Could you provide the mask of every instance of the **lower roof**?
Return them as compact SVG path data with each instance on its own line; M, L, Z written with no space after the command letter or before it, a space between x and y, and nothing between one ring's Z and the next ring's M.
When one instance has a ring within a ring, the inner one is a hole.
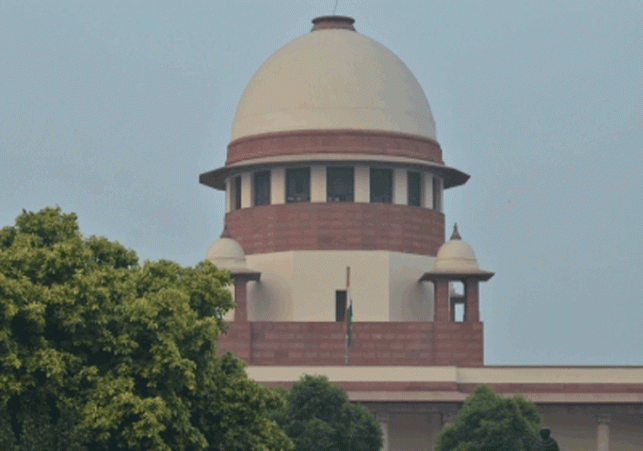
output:
M412 367L386 366L375 367L341 366L248 366L247 371L249 377L263 384L273 386L288 386L305 374L315 374L326 375L331 381L340 385L347 391L352 401L371 402L462 402L478 384L491 385L496 391L505 395L520 393L533 402L539 403L608 404L622 404L643 403L643 366L616 367L598 366L593 367L529 366L490 366L466 368L452 366Z

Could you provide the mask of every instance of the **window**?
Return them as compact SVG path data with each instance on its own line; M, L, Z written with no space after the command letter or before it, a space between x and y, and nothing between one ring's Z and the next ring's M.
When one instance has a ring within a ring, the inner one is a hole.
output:
M417 172L408 172L407 177L407 197L408 195L407 204L410 206L414 206L418 207L421 206L421 174Z
M237 176L232 179L231 185L231 199L230 204L231 210L236 210L241 208L241 177Z
M433 177L433 209L437 211L442 211L442 207L441 203L442 197L442 186L441 179L437 178L438 177Z
M460 281L451 281L449 285L450 313L452 323L453 322L462 322L466 320L466 298L464 288L464 284Z
M286 169L286 202L290 203L293 202L306 202L310 201L310 168L298 168L294 169Z
M345 320L345 317L347 305L347 290L336 290L336 321L341 322Z
M270 171L263 171L254 173L254 205L257 206L266 205L270 204Z
M375 203L392 203L393 185L393 171L390 169L384 169L370 168L370 202Z
M327 202L353 202L354 184L354 171L352 167L327 167Z

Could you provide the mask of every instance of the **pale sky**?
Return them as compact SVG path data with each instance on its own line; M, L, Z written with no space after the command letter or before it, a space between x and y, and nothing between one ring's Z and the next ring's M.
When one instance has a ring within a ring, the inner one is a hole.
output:
M472 175L465 185L445 192L446 233L456 221L463 239L473 246L481 267L497 274L481 288L481 318L485 324L485 364L554 365L643 365L643 77L643 1L352 1L340 0L336 13L355 17L357 31L382 43L400 57L416 76L431 104L445 163ZM137 251L141 260L166 258L190 266L203 259L208 247L221 233L225 194L198 184L198 174L223 165L236 105L247 82L262 62L283 45L310 30L312 17L331 14L335 1L258 2L168 1L108 2L3 0L0 4L0 225L10 225L23 208L34 211L53 204L78 215L83 233L103 235Z

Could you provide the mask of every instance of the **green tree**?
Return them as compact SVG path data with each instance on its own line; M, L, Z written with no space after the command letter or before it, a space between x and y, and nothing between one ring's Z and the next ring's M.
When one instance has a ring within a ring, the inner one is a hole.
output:
M287 394L287 406L277 414L278 421L295 444L295 451L379 451L382 445L382 431L372 414L364 406L351 404L344 390L328 381L328 377L304 375L299 381L294 383Z
M479 385L465 401L453 422L445 426L439 434L435 448L436 451L529 451L540 430L541 418L534 404L519 395L508 398L504 398L487 385Z
M227 288L229 277L207 261L187 269L168 261L138 263L136 253L102 237L85 237L80 233L75 214L62 214L59 208L46 208L36 213L22 213L14 225L0 229L0 446L8 450L73 450L77 449L122 450L290 450L293 444L268 414L284 406L283 396L248 379L242 361L229 354L216 359L216 338L226 327L222 317L234 305Z

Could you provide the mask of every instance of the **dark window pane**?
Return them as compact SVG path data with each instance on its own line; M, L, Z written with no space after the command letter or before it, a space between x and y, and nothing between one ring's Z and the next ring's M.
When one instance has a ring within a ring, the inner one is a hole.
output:
M270 204L270 171L263 171L254 173L254 205L257 206L266 205Z
M286 169L286 202L306 202L310 201L310 168L299 168L295 169Z
M370 202L375 203L392 203L392 197L393 171L390 169L381 169L371 168L370 173Z
M336 290L336 321L345 321L345 316L347 305L347 292L344 290Z
M347 167L327 167L327 202L341 201L352 202L353 200L354 184L354 177L353 168Z
M232 190L233 190L232 207L234 209L240 209L241 207L241 178L242 177L238 176L233 179Z
M408 172L407 176L408 184L407 188L408 198L408 202L407 202L409 206L421 206L421 174L417 172Z

